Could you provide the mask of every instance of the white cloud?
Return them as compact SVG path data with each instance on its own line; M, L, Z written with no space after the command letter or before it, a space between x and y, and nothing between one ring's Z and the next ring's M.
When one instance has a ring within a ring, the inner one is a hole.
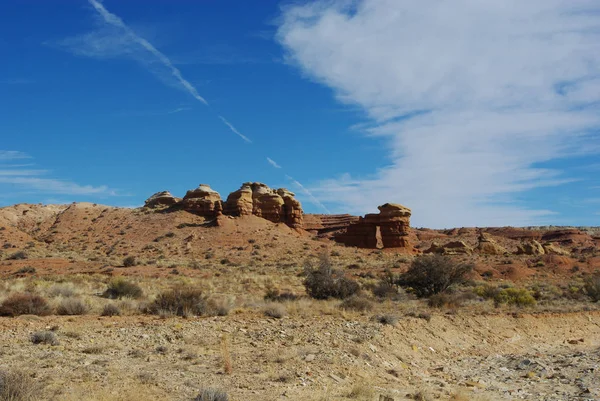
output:
M332 88L340 102L359 106L367 112L369 123L362 127L366 134L384 138L390 162L367 178L344 175L323 181L314 191L322 200L354 213L372 212L382 202L401 202L412 208L414 225L436 226L491 225L531 225L554 212L547 210L532 210L516 202L518 193L543 186L559 185L577 178L556 170L538 167L542 162L600 152L597 130L600 124L600 4L594 0L472 1L468 0L415 2L407 0L321 0L283 8L277 38L287 52L288 61L299 67L305 75Z
M32 157L23 152L11 150L10 151L6 150L0 150L0 161L13 160L28 159Z
M15 188L28 191L68 195L104 195L115 196L116 192L106 186L102 186L82 185L66 180L49 177L44 177L49 171L41 169L25 169L21 167L31 166L34 164L26 164L22 165L14 164L4 164L1 162L23 159L31 159L31 157L25 153L17 151L8 151L0 150L0 187L4 193L14 192Z
M272 159L268 157L266 157L267 160L270 165L275 168L280 169L281 169L281 166Z

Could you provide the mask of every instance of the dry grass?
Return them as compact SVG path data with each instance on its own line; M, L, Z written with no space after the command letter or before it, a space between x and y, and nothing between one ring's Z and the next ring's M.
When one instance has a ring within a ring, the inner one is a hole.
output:
M15 370L0 370L0 401L34 401L41 400L41 387L38 382L31 378L29 374L23 371Z
M225 374L231 375L233 371L233 367L232 360L229 343L230 343L229 337L226 335L221 336L221 355L223 367Z

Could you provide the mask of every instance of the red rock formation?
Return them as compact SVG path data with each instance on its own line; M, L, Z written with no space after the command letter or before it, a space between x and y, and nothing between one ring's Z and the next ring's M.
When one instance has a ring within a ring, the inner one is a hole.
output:
M224 214L234 216L238 216L251 215L253 212L253 193L251 183L244 183L240 189L229 194L228 198L224 205Z
M262 183L244 183L240 189L230 194L227 199L224 206L224 213L233 216L238 216L254 214L255 215L276 223L282 222L293 228L301 228L303 221L303 213L301 205L299 201L294 198L295 194L283 188L275 190Z
M293 228L301 228L303 225L303 211L300 202L295 198L295 194L283 188L277 189L277 194L282 197L284 203L283 208L284 223Z
M412 249L409 239L410 231L410 217L411 213L410 209L398 204L387 203L378 207L380 214L368 214L363 217L359 218L358 222L349 225L345 233L336 236L335 240L350 246L354 246L362 248L377 248L378 242L378 230L384 248L399 248Z
M165 207L169 207L179 203L182 199L174 197L169 191L161 191L163 192L158 192L154 194L145 201L144 207L152 208Z
M359 218L358 216L354 216L347 214L332 215L316 214L305 214L303 217L303 227L304 229L320 236L340 234L344 229L345 231L350 224L358 222Z
M209 185L204 184L200 184L199 187L193 190L188 190L181 203L184 210L195 213L201 216L208 217L216 217L222 213L222 201L219 193L211 189Z

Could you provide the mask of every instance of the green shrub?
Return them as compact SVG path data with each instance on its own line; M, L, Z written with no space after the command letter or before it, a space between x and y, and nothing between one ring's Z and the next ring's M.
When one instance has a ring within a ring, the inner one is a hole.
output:
M355 281L349 278L345 277L343 272L338 270L333 269L330 262L327 254L321 254L319 264L316 268L309 263L305 264L305 279L303 283L309 296L316 299L324 299L333 298L344 299L357 293L360 288L359 284Z
M531 306L536 304L536 301L532 294L529 290L522 288L506 288L498 291L493 298L496 305L503 304L513 305L520 306Z
M590 276L585 279L584 286L584 290L586 294L590 297L593 302L600 302L600 275L593 275L595 276Z
M465 276L473 269L473 265L457 262L446 256L436 254L418 257L413 260L409 269L397 279L397 283L401 286L410 288L419 297L425 297L445 291L451 286L464 282Z
M46 300L46 299L38 295L27 293L17 293L19 294L14 294L5 299L0 306L0 316L17 316L27 314L42 316L48 315L51 313L51 309Z
M119 299L125 297L132 298L136 299L142 297L143 291L140 286L134 283L130 282L126 280L122 277L117 277L108 282L108 287L103 294L104 297L112 299Z

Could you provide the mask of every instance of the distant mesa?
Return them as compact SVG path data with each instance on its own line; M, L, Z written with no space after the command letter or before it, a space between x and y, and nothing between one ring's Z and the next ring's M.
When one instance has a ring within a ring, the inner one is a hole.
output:
M188 191L182 199L174 197L170 192L166 191L156 193L146 200L145 207L152 209L181 209L208 218L215 218L222 215L237 216L255 215L275 223L284 223L292 228L303 228L303 211L300 203L295 197L294 193L284 188L273 189L265 184L256 182L243 183L241 188L229 194L224 203L219 193L206 184L201 184L196 188Z

